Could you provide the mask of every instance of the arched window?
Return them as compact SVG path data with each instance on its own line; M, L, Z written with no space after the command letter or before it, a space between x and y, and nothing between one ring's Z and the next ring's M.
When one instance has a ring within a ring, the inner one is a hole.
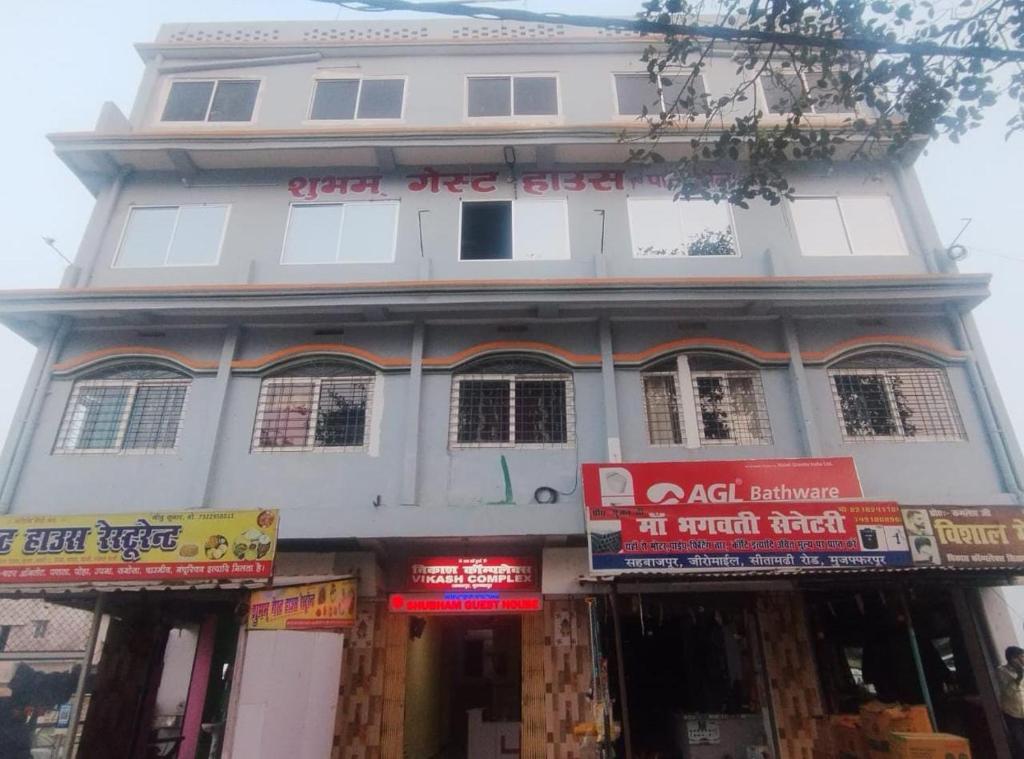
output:
M533 359L506 357L480 360L463 369L453 377L450 419L450 444L454 447L519 446L538 447L559 447L575 442L572 375L557 365Z
M371 412L375 375L360 365L351 362L318 360L290 366L262 380L251 448L256 451L277 450L364 450L368 443L367 424Z
M166 450L175 448L190 380L183 372L155 364L122 364L97 371L76 381L67 405L54 449L60 452L82 451L99 452Z
M771 444L772 438L760 371L735 360L711 354L688 354L663 360L644 370L641 375L649 440L652 445L750 445Z
M844 439L851 441L878 440L961 440L965 435L962 422L944 369L917 358L891 352L874 352L843 360L829 368L830 384Z

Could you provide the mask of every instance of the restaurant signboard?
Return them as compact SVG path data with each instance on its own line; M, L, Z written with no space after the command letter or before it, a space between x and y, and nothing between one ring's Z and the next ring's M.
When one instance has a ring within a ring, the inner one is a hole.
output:
M354 624L356 609L357 581L351 578L331 581L254 591L250 598L247 628L251 630L291 630L336 629L349 627Z
M153 583L266 580L272 576L279 520L277 510L220 511L205 510L89 515L26 515L0 517L0 584Z

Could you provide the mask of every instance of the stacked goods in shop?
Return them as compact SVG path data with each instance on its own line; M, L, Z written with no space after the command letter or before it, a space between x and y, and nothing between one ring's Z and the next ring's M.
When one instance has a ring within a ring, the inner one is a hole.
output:
M867 748L860 727L860 717L856 715L835 715L829 718L830 724L830 759L861 759L867 756Z
M939 733L924 733L894 732L890 734L888 759L972 759L968 741L964 738L954 735Z
M867 748L865 759L892 759L889 749L890 735L895 732L921 734L928 734L933 732L932 726L926 707L922 705L910 705L890 704L874 701L863 705L860 710L860 730Z

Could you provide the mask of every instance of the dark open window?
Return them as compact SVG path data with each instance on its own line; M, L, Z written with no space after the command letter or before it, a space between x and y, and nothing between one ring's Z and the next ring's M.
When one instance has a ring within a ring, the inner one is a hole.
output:
M462 204L462 212L460 258L464 260L509 260L513 259L512 234L512 201L487 201L485 202L466 202Z

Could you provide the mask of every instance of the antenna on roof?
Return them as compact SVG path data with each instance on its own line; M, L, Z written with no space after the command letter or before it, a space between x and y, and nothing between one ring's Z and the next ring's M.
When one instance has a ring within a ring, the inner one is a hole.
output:
M64 255L59 249L56 244L56 240L55 238L43 235L42 238L43 242L57 254L62 259L69 265L73 265L73 262Z

